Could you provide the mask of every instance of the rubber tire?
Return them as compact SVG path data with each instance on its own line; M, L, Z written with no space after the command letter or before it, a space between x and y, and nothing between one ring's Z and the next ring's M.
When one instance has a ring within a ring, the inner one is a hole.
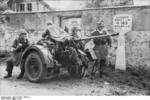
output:
M40 56L37 52L31 52L27 57L25 61L25 73L27 77L27 79L31 82L37 83L42 81L44 77L46 74L46 67L44 65ZM38 60L39 67L38 65L39 69L39 75L38 73L37 77L32 77L29 71L30 70L31 70L28 65L31 59L32 61L33 57L37 62Z

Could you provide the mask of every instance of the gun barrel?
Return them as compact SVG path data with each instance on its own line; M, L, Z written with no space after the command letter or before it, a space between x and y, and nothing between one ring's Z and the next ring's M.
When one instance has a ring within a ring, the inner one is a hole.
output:
M110 36L116 36L120 34L118 33L114 34L104 35L93 36L80 38L81 39L75 39L76 41L83 40L88 40L92 39L105 37Z

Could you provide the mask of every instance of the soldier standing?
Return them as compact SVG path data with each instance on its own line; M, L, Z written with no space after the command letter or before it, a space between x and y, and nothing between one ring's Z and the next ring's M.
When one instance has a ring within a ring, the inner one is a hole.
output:
M21 56L24 50L29 46L29 42L27 38L26 39L27 35L27 32L25 30L21 30L18 38L15 39L12 47L12 52L10 58L9 57L6 63L7 69L6 67L7 75L3 77L5 78L10 78L12 75L12 73L14 65L19 65L20 63ZM23 69L21 69L21 74L17 77L18 79L22 78L24 74L22 72L24 72Z
M106 65L106 58L108 54L108 45L111 46L111 40L109 36L105 37L99 38L96 39L93 39L94 44L93 49L92 49L89 51L94 62L95 62L93 67L92 70L92 76L94 76L96 72L96 68L100 69L99 70L99 74L101 78L102 77L104 68ZM98 22L97 25L96 31L95 31L90 35L94 36L103 35L107 35L108 33L106 29L104 27L104 22L102 21Z

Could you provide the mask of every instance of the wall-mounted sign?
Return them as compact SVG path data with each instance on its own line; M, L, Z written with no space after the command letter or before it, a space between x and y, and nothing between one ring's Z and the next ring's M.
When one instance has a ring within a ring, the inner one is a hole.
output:
M119 32L118 45L117 53L116 58L116 64L115 68L118 69L122 70L126 70L126 64L125 49L125 33L126 33L132 30L132 16L130 15L124 14L120 14L122 15L118 15L114 16L113 24L113 28L115 32Z
M121 31L127 32L132 30L132 15L124 14L120 14L122 15L118 15L114 16L113 25L113 27L114 31L119 32L123 32Z

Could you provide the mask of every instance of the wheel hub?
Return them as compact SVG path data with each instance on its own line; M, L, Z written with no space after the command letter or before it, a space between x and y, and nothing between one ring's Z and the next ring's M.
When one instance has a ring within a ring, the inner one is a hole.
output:
M38 74L39 76L40 68L39 70L39 65L38 61L34 58L32 58L29 62L28 67L29 65L29 70L30 74L33 78L37 77Z

